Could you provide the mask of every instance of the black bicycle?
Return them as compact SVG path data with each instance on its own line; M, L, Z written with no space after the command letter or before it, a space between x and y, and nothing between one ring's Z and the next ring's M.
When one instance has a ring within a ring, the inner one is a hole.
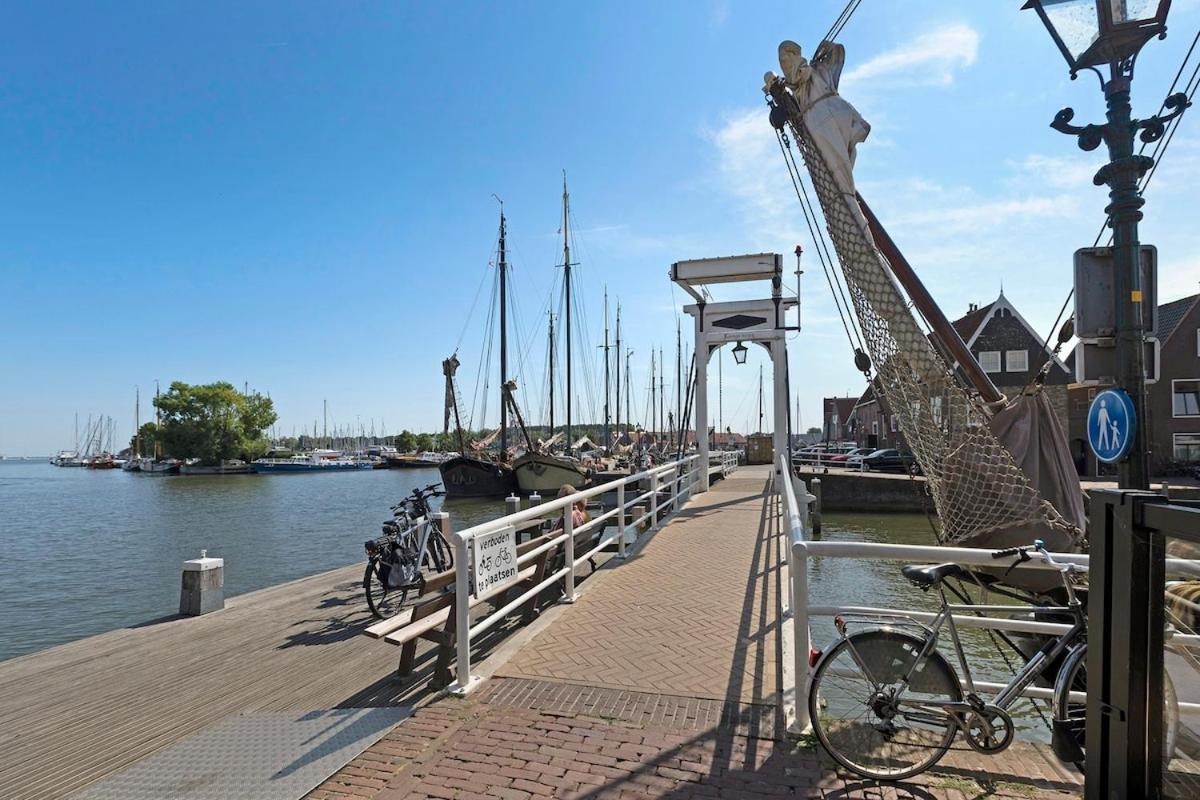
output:
M1058 663L1053 690L1053 750L1061 760L1081 763L1085 756L1086 666L1086 618L1071 577L1080 567L1055 560L1039 539L1034 545L995 551L993 558L1015 557L1019 563L1035 557L1061 574L1067 600L1066 607L1036 606L1026 609L1040 614L1062 614L1070 621L1067 632L1047 637L1042 647L993 698L980 697L976 689L955 622L955 614L1011 614L1021 606L956 605L948 603L942 587L943 580L968 574L960 564L903 567L903 576L923 589L938 589L942 607L929 625L898 614L861 615L851 621L873 622L876 627L847 634L847 619L835 618L839 637L823 655L814 651L815 665L809 696L810 718L820 742L836 761L857 774L880 781L908 778L929 769L948 751L959 733L970 748L982 754L1002 753L1013 741L1014 723L1007 709L1051 666ZM1164 764L1172 756L1180 717L1171 678L1164 673ZM948 630L963 681L937 646L941 629Z
M415 590L417 597L424 592L425 571L442 572L453 568L453 551L431 514L429 502L432 498L444 495L439 484L431 484L421 489L414 489L411 495L392 507L393 518L383 523L383 536L364 543L368 561L363 579L363 586L369 608L375 617L385 619L399 612L410 592Z

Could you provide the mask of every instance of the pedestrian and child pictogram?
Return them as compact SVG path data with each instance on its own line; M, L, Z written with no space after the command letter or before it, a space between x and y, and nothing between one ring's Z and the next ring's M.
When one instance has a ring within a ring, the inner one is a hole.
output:
M1126 455L1132 443L1136 420L1132 400L1125 391L1119 388L1111 388L1097 394L1089 409L1087 421L1088 441L1093 452L1100 461L1107 463L1118 461Z

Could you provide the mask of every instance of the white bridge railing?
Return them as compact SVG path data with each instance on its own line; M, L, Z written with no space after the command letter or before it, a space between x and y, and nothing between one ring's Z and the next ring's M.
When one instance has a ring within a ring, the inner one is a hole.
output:
M910 563L930 563L953 562L966 565L995 567L997 563L990 550L952 547L897 545L881 543L834 541L811 541L808 536L808 503L812 500L803 483L788 469L781 455L775 474L785 476L777 488L780 497L783 529L788 535L788 564L790 576L789 606L783 613L791 618L793 640L792 663L783 673L794 676L794 686L784 686L784 697L795 701L785 703L789 732L804 733L810 728L808 697L810 670L809 660L811 649L810 621L812 617L831 617L843 614L880 615L930 622L936 614L926 611L865 606L823 606L810 604L808 577L809 558L815 557L887 560ZM954 615L956 626L1046 634L1066 633L1071 626L1028 620ZM1166 573L1193 576L1200 575L1200 565L1194 560L1167 558ZM1088 555L1070 553L1054 553L1055 560L1078 564L1086 569L1089 563ZM1200 646L1200 635L1175 634L1169 638L1173 645L1193 647ZM1021 696L1048 699L1053 695L1050 689L1032 686L1022 692ZM1004 684L975 680L976 689L996 693L1004 688ZM1021 565L1019 569L1053 569L1039 561L1032 560ZM1180 710L1200 711L1200 704L1179 701Z
M471 691L479 680L471 674L471 643L514 611L560 581L564 584L563 603L575 602L575 569L615 541L621 560L626 556L626 529L648 522L650 530L657 530L665 513L678 511L690 498L700 481L699 455L690 455L679 460L621 478L459 531L452 532L450 537L455 549L456 679L447 690L460 695ZM561 547L564 552L563 566L532 587L500 604L471 624L471 543L473 539L513 527L562 515L563 527L555 537L521 556L524 560ZM616 492L616 506L576 529L569 509L577 502ZM584 553L575 553L576 539L580 533L606 530L610 521L615 525L615 532L603 537ZM635 519L627 520L627 512L639 505L648 509ZM737 468L736 456L729 472Z

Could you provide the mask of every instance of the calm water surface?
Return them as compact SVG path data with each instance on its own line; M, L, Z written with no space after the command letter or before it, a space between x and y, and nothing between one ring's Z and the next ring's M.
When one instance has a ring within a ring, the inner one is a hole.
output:
M362 541L377 535L390 506L413 489L439 480L437 470L387 470L281 475L155 477L130 473L54 467L44 462L3 462L0 470L0 660L94 634L174 614L178 606L181 563L205 550L225 560L226 595L236 595L364 560ZM934 599L902 580L896 562L814 559L811 566L812 603L929 609ZM825 515L823 539L919 544L935 543L926 518L920 515ZM978 676L1003 680L1009 676L985 632L964 630L964 641ZM464 527L503 514L502 503L457 501L445 505L455 527ZM830 619L813 619L813 644L823 648L836 634Z
M227 597L365 560L362 543L379 534L381 521L390 517L389 507L413 489L440 480L436 469L363 471L281 475L151 476L123 472L54 467L45 462L0 462L0 660L94 634L173 614L178 610L181 563L207 549L210 556L225 558L225 593ZM456 501L445 506L457 528L502 515L503 503Z

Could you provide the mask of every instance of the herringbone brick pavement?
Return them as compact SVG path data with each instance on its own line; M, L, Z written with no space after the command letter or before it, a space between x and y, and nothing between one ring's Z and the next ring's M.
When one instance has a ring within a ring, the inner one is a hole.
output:
M931 771L909 781L883 784L862 780L834 769L831 761L810 743L796 743L759 734L748 722L763 709L738 702L665 696L516 679L493 679L470 700L444 699L421 709L311 793L307 800L417 800L422 797L455 800L625 800L715 798L754 800L781 798L963 800L1063 800L1078 797L1081 775L1056 763L1045 747L1018 742L1002 755L988 757L957 748Z
M771 467L749 467L692 500L682 512L652 537L632 559L583 594L498 673L505 676L544 679L605 688L770 704L778 686L777 620L779 580L777 501L774 495L766 493Z

